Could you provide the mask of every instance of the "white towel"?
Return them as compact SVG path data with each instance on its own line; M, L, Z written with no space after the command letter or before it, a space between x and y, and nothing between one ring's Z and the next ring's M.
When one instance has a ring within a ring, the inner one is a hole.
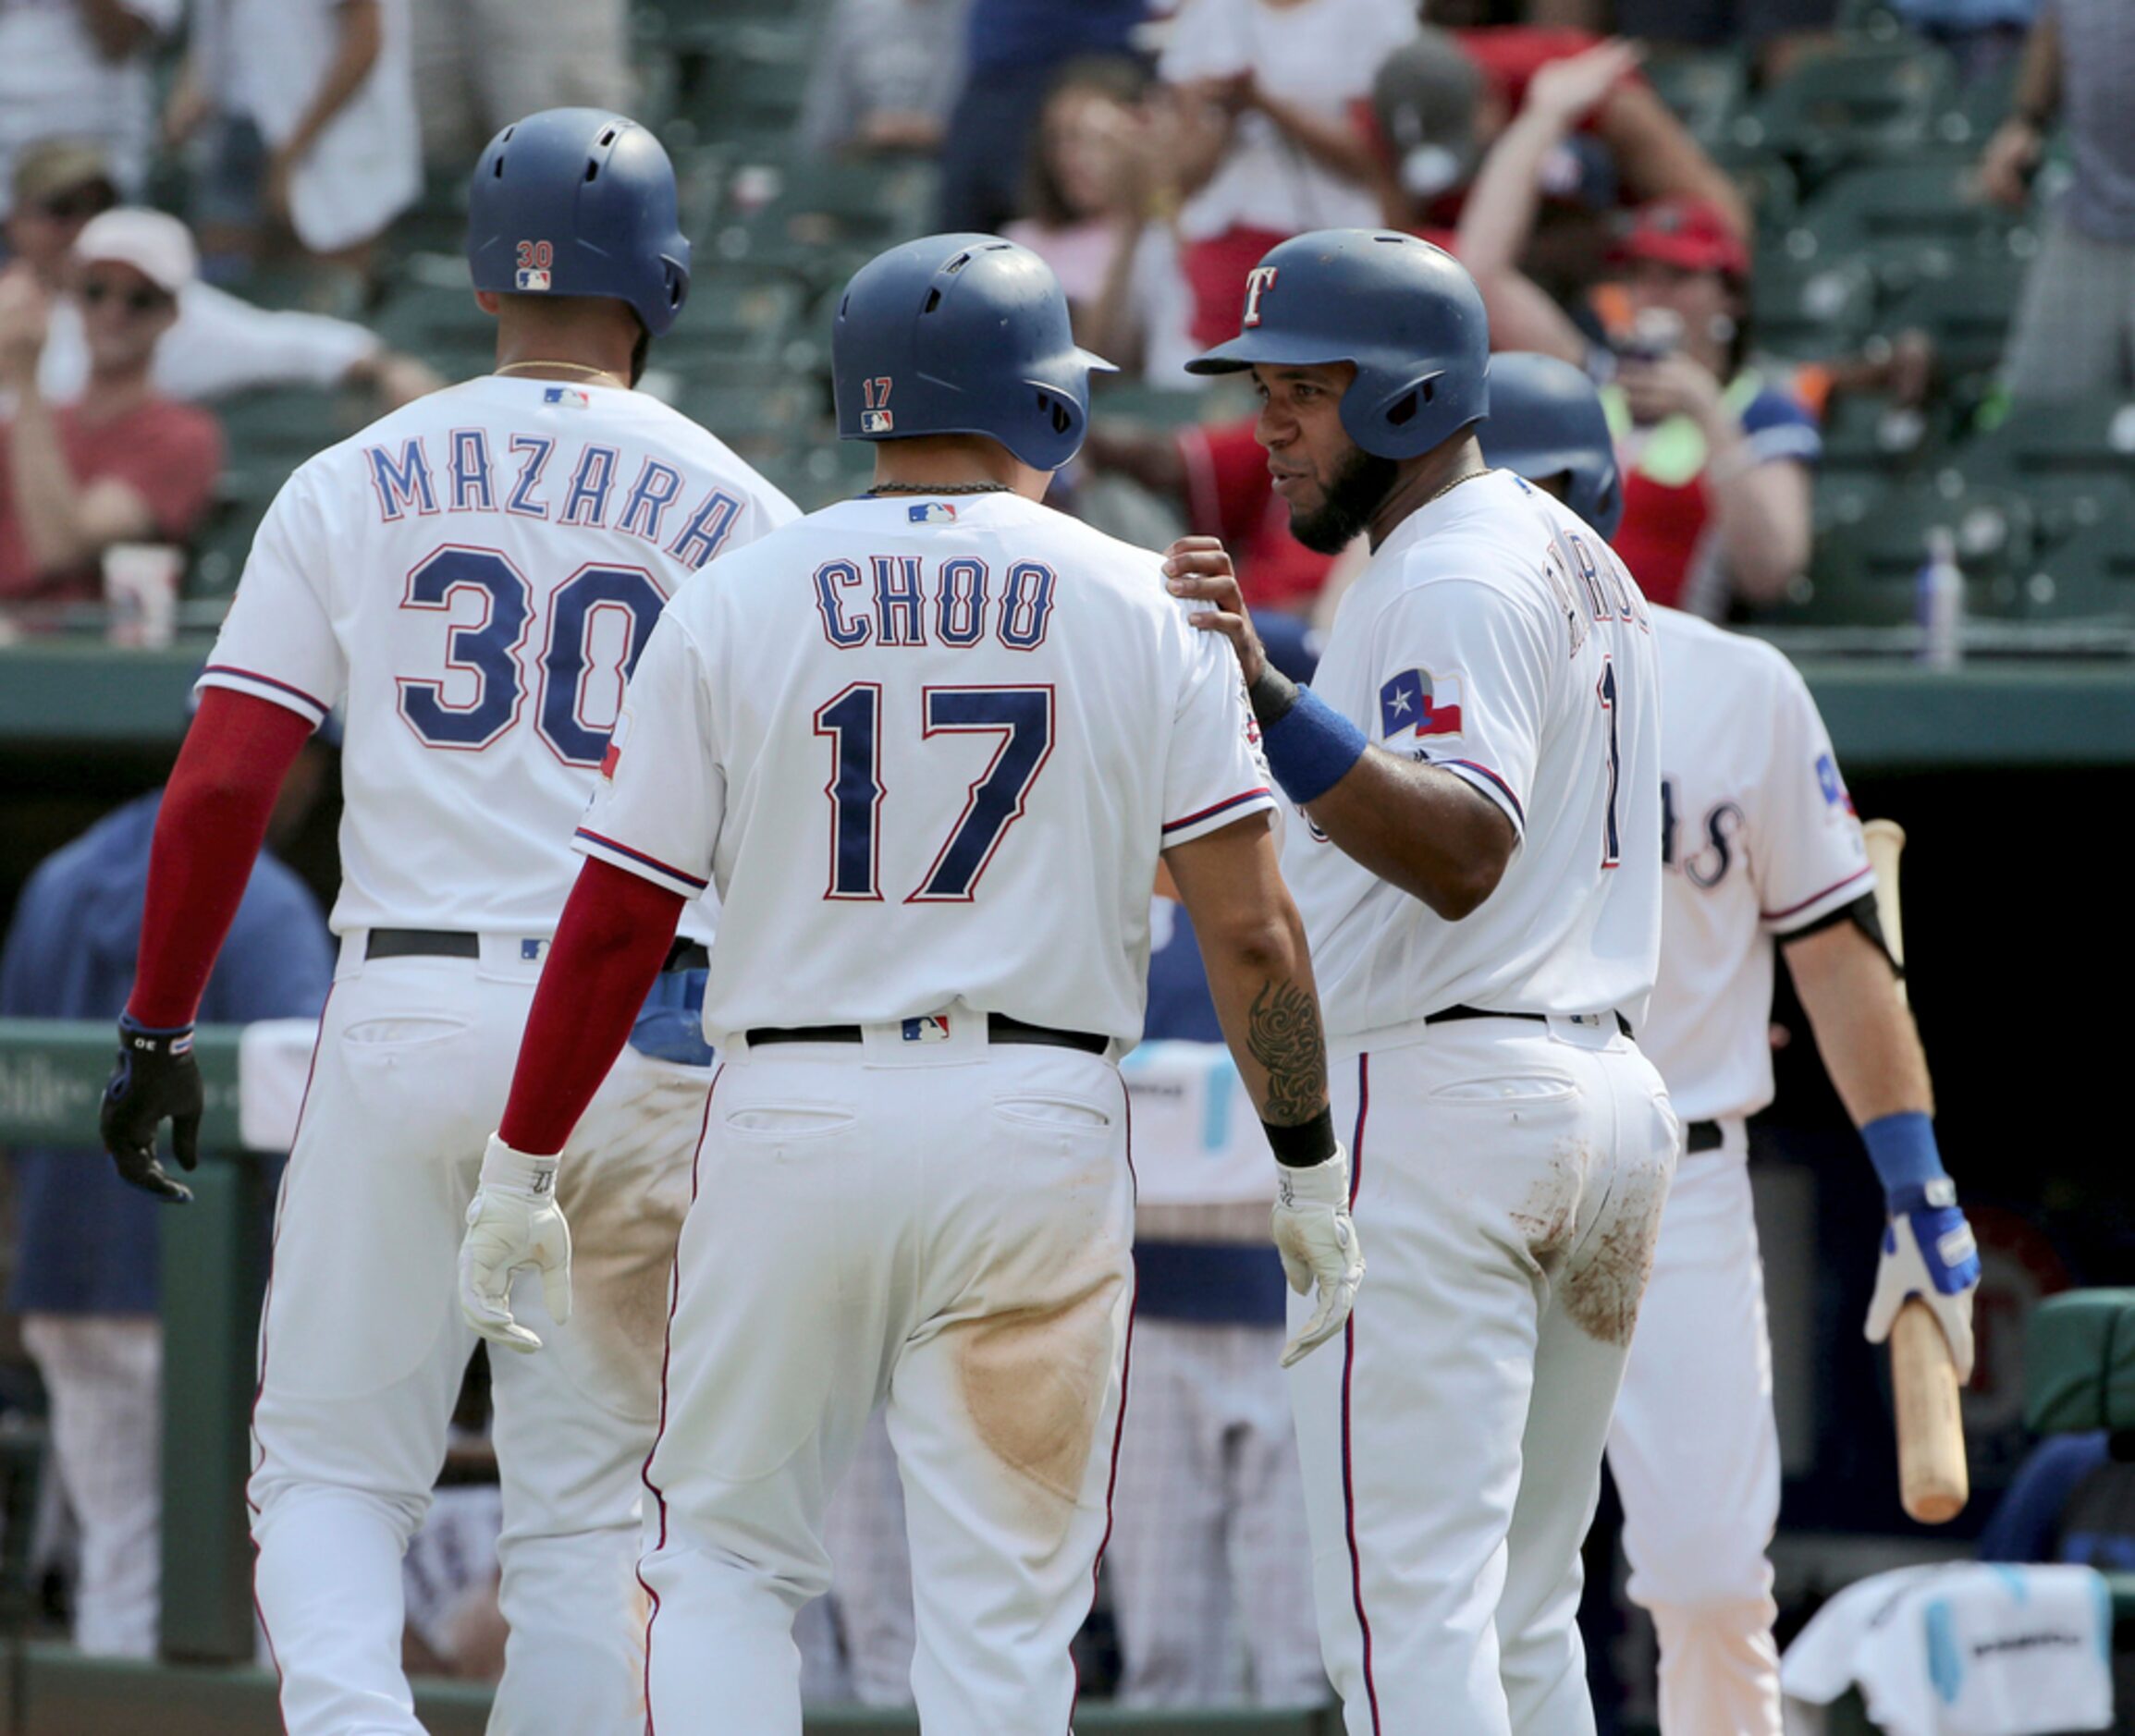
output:
M316 1019L286 1019L256 1021L243 1027L239 1047L239 1112L240 1139L245 1150L283 1155L291 1147L320 1027Z
M1850 1586L1822 1607L1788 1649L1782 1663L1782 1690L1791 1698L1826 1705L1858 1682L1873 1722L1891 1736L2033 1736L2037 1733L2106 1730L2112 1725L2111 1602L2104 1577L2089 1567L1958 1563L1887 1571Z

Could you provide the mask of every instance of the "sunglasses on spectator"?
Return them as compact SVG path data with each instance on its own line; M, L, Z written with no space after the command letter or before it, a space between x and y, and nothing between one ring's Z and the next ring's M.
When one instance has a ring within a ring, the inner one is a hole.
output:
M90 279L80 285L78 293L83 304L91 309L99 306L108 300L118 301L129 312L139 315L160 310L169 305L172 298L160 289L144 287L125 287L99 279Z
M102 182L91 182L50 196L39 202L39 207L47 217L59 222L84 221L112 208L117 202L116 193Z

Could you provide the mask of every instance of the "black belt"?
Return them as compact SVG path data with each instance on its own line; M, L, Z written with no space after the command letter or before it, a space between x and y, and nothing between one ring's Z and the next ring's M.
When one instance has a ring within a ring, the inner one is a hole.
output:
M1500 1018L1548 1023L1550 1016L1533 1012L1489 1009L1465 1005L1455 1005L1426 1016L1422 1022L1427 1025L1460 1021ZM1633 1037L1632 1028L1620 1011L1614 1014L1619 1032L1626 1037Z
M996 1043L1062 1047L1091 1054L1103 1054L1109 1049L1109 1039L1096 1034L1031 1024L1000 1013L987 1014L989 1039ZM857 1044L863 1041L863 1029L857 1023L782 1028L759 1027L747 1030L746 1038L750 1047L795 1043Z
M478 959L480 955L480 935L472 932L375 927L368 932L364 954L367 960L414 956ZM708 968L708 951L703 944L677 937L662 965L663 972Z
M1724 1144L1724 1133L1718 1123L1711 1120L1699 1120L1688 1124L1684 1128L1686 1154L1697 1154L1718 1149Z

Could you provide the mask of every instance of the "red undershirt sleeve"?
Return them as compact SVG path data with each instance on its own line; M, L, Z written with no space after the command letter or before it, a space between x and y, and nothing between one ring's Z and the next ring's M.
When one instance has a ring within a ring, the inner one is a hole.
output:
M278 704L227 689L206 688L159 808L152 847L136 979L126 1010L137 1022L152 1029L174 1029L192 1022L210 973L239 908L284 777L314 727L313 720Z
M672 942L685 900L680 894L598 859L586 861L565 907L529 1014L499 1136L505 1143L526 1155L547 1155L558 1153L620 1052Z

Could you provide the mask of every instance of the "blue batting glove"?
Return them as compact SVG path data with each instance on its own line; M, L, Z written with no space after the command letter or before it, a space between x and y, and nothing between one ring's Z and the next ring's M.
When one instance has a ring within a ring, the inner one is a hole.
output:
M1933 1311L1947 1339L1959 1384L1969 1381L1975 1357L1970 1309L1982 1270L1972 1229L1956 1202L1955 1184L1945 1176L1921 1185L1895 1190L1889 1199L1890 1216L1883 1238L1875 1287L1864 1330L1869 1342L1884 1342L1904 1302L1916 1295Z

